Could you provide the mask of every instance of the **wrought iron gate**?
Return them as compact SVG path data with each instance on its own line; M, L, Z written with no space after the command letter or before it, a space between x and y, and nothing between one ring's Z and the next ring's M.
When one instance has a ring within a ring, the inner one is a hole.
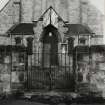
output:
M52 90L56 89L69 90L69 91L74 89L73 84L75 83L73 83L72 66L70 63L71 63L71 57L66 57L69 55L66 53L57 53L57 56L58 54L60 61L59 59L60 63L57 65L51 65L51 64L49 61L48 64L44 65L43 66L43 61L46 61L44 60L43 59L41 63L40 60L40 55L43 55L43 53L37 52L39 53L34 53L30 56L28 56L28 59L30 64L28 64L28 73L27 71L28 75L27 82L28 87L27 88L31 90ZM49 56L50 53L45 53ZM36 59L37 56L37 61Z

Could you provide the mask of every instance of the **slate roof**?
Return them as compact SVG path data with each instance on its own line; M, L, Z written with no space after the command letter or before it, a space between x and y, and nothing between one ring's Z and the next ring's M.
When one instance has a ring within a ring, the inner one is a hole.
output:
M32 24L34 23L22 23L15 25L9 29L7 33L11 33L13 35L22 35L20 34L29 35L33 35L34 33L33 27L34 27L36 23ZM72 33L72 35L81 34L92 34L93 33L91 29L87 26L85 26L81 24L67 24L63 27L68 27L67 35L71 35Z
M92 30L87 26L85 26L81 24L68 24L64 27L68 27L67 35L68 34L93 34Z
M9 33L13 35L18 35L22 34L27 35L33 35L34 33L33 28L34 24L32 23L22 23L15 25L9 29L7 33Z

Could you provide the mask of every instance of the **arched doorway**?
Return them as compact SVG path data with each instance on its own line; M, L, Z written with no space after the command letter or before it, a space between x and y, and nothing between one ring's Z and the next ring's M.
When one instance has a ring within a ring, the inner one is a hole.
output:
M42 60L42 63L43 67L47 67L56 66L59 64L58 61L58 32L57 27L56 29L53 25L49 24L48 26L44 28L42 34L41 41L43 44Z

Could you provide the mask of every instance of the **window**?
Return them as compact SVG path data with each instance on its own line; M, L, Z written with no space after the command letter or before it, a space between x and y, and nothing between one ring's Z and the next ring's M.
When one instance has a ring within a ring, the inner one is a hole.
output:
M77 56L77 60L79 61L83 60L83 54L79 53Z
M32 37L28 37L27 39L27 43L28 53L29 55L32 54L33 44L33 38Z
M61 44L62 52L62 53L66 53L68 51L67 44L68 43L63 43Z
M0 55L0 63L4 63L4 56L2 52Z
M68 41L68 54L72 54L74 47L74 38L69 38Z
M24 53L20 53L19 56L19 63L24 63L24 57L25 57Z
M86 39L82 38L80 39L79 40L79 44L85 45L86 43Z
M21 45L21 38L20 37L16 37L15 40L16 45Z

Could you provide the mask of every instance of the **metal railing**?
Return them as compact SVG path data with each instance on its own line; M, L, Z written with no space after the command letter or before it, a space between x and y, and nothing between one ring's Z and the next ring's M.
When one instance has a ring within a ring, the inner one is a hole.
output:
M73 70L72 67L73 60L72 56L69 56L68 53L52 53L55 55L51 55L51 53L44 53L36 52L38 53L33 53L33 54L28 56L29 63L28 68L28 89L44 89L48 90L57 89L70 89L71 83Z

